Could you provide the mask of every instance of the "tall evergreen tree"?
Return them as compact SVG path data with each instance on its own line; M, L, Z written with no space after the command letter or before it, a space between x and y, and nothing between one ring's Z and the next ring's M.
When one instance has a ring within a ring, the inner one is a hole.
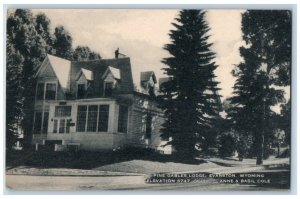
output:
M233 73L237 78L234 87L234 95L231 99L232 107L228 111L228 115L236 132L247 136L252 135L254 139L255 156L257 157L257 164L262 164L264 155L266 157L266 150L272 136L274 126L271 120L274 114L271 109L271 106L284 102L284 91L274 86L286 86L290 84L291 45L291 16L289 11L257 11L252 10L245 12L242 16L242 22L243 38L248 46L240 48L240 54L245 60L237 66Z
M179 12L179 17L175 19L178 22L172 24L176 29L170 32L171 43L167 45L163 48L169 52L171 56L163 59L163 63L169 67L163 69L168 76L170 76L170 80L161 85L161 92L163 93L160 97L162 109L165 111L166 121L163 126L162 133L163 138L173 137L171 143L175 148L178 155L182 158L192 158L195 154L195 143L200 140L204 142L207 141L214 126L214 123L219 116L219 107L218 82L215 81L214 70L218 67L213 60L216 54L210 50L212 44L208 42L209 35L208 34L209 28L205 18L205 11L201 10L183 10Z

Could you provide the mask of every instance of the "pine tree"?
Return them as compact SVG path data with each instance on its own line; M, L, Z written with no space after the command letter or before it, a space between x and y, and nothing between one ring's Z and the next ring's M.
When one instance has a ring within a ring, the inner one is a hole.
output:
M163 63L169 67L163 69L171 79L161 85L161 92L164 93L160 96L161 106L165 113L166 121L163 125L162 134L162 138L172 137L171 144L176 150L180 158L192 158L195 154L195 143L200 140L204 142L208 140L214 127L214 123L219 115L219 107L218 82L215 81L214 70L218 67L213 60L216 54L209 49L213 45L207 41L209 37L208 33L209 28L205 18L205 11L201 10L182 10L176 19L177 23L172 23L176 30L171 30L170 36L171 40L170 44L165 45L164 49L169 52L171 56L163 59Z
M252 10L245 12L242 16L242 22L243 38L248 46L240 48L240 54L245 60L237 66L233 73L237 78L234 87L234 96L230 99L232 106L228 111L228 116L231 121L233 129L241 135L246 136L253 136L254 140L254 152L257 159L257 164L263 164L263 157L267 156L268 145L271 141L275 125L273 125L272 119L274 116L271 106L284 102L284 91L276 86L286 86L290 84L291 44L291 23L289 11L257 11Z

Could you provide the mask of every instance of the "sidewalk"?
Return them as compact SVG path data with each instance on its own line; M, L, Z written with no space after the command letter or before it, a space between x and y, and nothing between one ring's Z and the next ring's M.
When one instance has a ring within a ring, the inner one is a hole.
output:
M10 169L6 171L6 175L20 175L41 176L82 176L82 177L86 176L92 177L111 176L138 176L143 174L134 173L120 172L103 171L91 170L76 169L60 168L42 168L22 167L15 167L17 168Z
M261 170L266 169L273 169L286 167L290 165L289 158L281 158L283 159L271 158L273 159L264 160L264 161L263 165L256 165L256 160L252 159L252 161L237 161L237 163L230 166L224 166L216 168L210 168L202 170L201 172L215 173L216 174L241 173L252 172ZM216 163L216 160L212 159L208 160L208 161Z

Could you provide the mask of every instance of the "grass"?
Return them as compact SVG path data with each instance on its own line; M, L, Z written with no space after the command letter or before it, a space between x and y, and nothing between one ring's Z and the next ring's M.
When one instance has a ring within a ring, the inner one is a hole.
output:
M110 151L102 152L88 152L84 151L74 152L54 152L38 151L40 152L32 151L14 151L7 153L6 160L6 166L7 170L14 168L29 168L40 169L43 171L47 172L58 169L62 172L67 173L73 169L114 172L137 173L147 174L165 172L178 172L199 171L203 171L207 169L216 169L230 168L234 169L246 166L255 166L255 159L245 159L241 162L234 158L222 158L214 156L206 157L200 157L190 161L178 159L174 156L170 156L162 155L148 149L142 149L130 148L126 150L115 152ZM276 159L273 157L270 159L263 162L269 164L285 163L287 158L283 159Z
M206 162L202 160L181 160L173 156L162 155L155 152L149 149L128 148L128 149L122 151L114 152L111 151L95 152L80 151L76 152L65 152L27 151L12 151L7 153L6 162L6 167L11 168L19 166L27 166L43 168L62 168L85 169L90 169L97 168L102 166L115 164L117 163L135 160L142 160L151 162L156 163L160 162L161 163L171 162L188 164L191 165L198 165Z

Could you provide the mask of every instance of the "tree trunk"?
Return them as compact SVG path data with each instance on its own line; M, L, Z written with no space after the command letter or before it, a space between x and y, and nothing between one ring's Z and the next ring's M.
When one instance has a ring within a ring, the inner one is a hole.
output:
M264 130L261 135L261 139L259 140L257 153L256 164L257 165L261 165L263 164L264 148Z

